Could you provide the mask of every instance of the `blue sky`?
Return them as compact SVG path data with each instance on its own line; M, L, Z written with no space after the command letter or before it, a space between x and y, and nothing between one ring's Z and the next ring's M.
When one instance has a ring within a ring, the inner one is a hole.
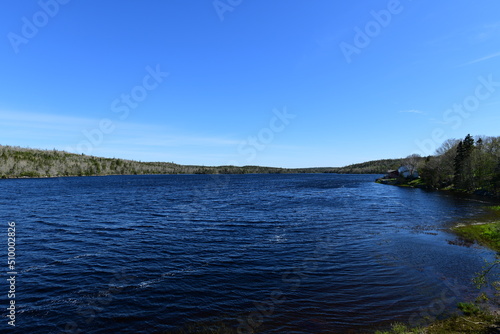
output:
M205 165L258 165L290 167L339 166L376 159L404 157L412 153L431 154L446 138L463 138L466 134L500 136L500 3L494 0L466 1L394 0L388 1L272 0L151 0L135 1L55 0L28 1L4 0L0 4L0 144L49 149L53 148L99 156Z

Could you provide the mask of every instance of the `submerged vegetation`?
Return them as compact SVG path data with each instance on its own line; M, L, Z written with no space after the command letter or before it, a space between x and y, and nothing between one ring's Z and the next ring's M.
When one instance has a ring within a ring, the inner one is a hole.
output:
M497 315L474 308L474 312L470 312L462 309L463 315L455 315L443 320L438 320L427 327L423 328L413 328L401 323L397 323L392 326L391 330L383 331L377 331L376 334L439 334L462 333L481 334L494 333L498 333L499 327L497 324L499 320ZM463 306L465 310L466 306Z

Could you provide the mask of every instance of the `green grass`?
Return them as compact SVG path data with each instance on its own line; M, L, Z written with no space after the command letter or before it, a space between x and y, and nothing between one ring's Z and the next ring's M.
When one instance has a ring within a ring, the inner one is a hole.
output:
M465 239L471 240L475 241L496 251L500 251L500 222L493 223L489 223L463 226L457 227L453 229L458 235Z
M408 183L409 185L415 187L424 186L426 185L424 181L420 178L416 178L418 179L413 180Z
M389 179L377 179L376 182L381 184L392 185L396 185L398 180L396 178L393 178Z
M496 251L500 251L500 206L492 206L488 207L494 214L493 218L497 221L492 222L488 222L480 224L476 224L461 226L452 229L461 237L468 240L475 241L478 243L490 248Z
M398 177L400 178L383 179L379 179L375 181L378 183L389 185L395 185L401 187L409 187L424 188L426 185L424 181L420 178L412 180L411 179L407 179L403 177Z

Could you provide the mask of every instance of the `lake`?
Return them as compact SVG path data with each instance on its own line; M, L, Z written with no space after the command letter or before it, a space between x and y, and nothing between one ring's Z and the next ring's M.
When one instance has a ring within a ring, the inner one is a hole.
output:
M483 212L484 201L472 198L459 198L450 194L375 184L375 175L305 174L297 175L169 175L0 180L2 229L0 250L5 262L2 277L7 277L7 222L16 222L16 328L8 326L6 317L0 328L22 333L187 333L199 328L219 328L221 333L356 333L385 328L395 321L421 324L424 318L443 317L455 311L457 302L473 298L477 293L470 283L474 273L480 270L484 259L493 260L494 253L479 246L467 247L457 245L448 229L464 219L472 219ZM3 291L8 292L8 283L3 279ZM3 292L3 313L8 303Z

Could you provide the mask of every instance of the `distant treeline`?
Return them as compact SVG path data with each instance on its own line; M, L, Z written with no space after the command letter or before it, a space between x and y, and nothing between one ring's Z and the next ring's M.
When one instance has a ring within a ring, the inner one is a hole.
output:
M120 175L169 174L254 174L277 173L333 173L356 174L383 174L389 169L398 168L402 163L403 159L390 159L367 162L344 167L300 168L293 169L255 166L245 166L241 167L235 166L204 166L184 165L162 162L142 162L130 160L97 157L77 154L54 150L43 150L0 145L0 178L38 177L85 176Z
M104 158L76 154L54 150L42 150L0 145L0 178L30 177L88 176L113 175L170 174L213 174L232 173L236 174L251 173L279 173L284 171L278 168L270 168L254 166L237 167L233 166L223 166L215 167L180 165L175 163L157 162L142 162L122 159Z
M343 167L336 168L336 173L353 174L384 174L388 172L388 170L397 170L401 166L408 164L408 158L402 158L400 159L388 159L378 160L355 164ZM418 157L412 157L412 159L416 159L416 163L424 160L424 158Z

